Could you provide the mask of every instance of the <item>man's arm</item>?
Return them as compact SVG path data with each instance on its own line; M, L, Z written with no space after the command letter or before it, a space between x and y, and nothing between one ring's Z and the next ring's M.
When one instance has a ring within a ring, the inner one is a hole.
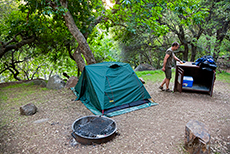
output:
M162 71L165 71L165 67L167 62L167 58L168 59L170 55L168 54L166 54L164 58Z
M183 63L180 59L175 56L175 54L173 54L174 59L177 61L178 61L182 64Z

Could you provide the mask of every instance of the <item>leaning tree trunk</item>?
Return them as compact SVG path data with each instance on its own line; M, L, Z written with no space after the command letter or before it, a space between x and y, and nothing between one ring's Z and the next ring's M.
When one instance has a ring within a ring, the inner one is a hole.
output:
M78 43L78 50L75 50L79 53L75 53L75 57L77 57L77 59L75 61L79 60L80 57L78 56L81 56L81 52L83 54L86 60L87 64L91 64L96 63L94 56L85 38L76 25L72 16L70 12L68 11L67 11L64 16L65 21L68 28L70 32L76 40ZM63 7L67 8L67 1L65 0L60 0L62 6L65 6ZM81 68L83 67L82 65L78 67L82 70L80 71L84 70ZM79 62L80 63L83 61Z
M84 60L81 55L81 53L79 47L80 46L78 46L73 55L74 58L76 63L77 63L78 69L82 72L85 66L85 64Z

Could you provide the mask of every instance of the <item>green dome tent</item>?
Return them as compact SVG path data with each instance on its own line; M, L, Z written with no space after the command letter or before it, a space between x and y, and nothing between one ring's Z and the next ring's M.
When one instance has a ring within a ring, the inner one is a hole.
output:
M148 107L154 105L158 104L150 101L151 97L140 80L139 79L129 64L125 63L115 62L104 62L102 63L92 64L85 67L81 75L77 84L73 90L78 99L75 100L81 100L87 108L91 110L94 114L99 115L104 115L109 117L121 114L139 109Z

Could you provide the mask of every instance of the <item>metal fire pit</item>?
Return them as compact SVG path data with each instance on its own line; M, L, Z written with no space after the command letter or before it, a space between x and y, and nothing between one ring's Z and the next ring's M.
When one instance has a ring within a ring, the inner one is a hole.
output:
M110 140L114 137L115 137L117 128L116 123L114 120L106 117L95 116L94 115L90 116L86 116L78 119L72 124L72 131L73 129L72 135L78 143L85 144L87 145L95 143L104 143Z

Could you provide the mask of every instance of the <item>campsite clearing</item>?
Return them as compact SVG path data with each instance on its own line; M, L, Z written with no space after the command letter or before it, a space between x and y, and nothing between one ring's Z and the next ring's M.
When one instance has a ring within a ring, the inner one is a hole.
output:
M188 93L171 93L163 92L158 90L159 82L146 81L145 87L155 102L159 103L159 105L143 109L112 117L117 122L118 131L118 135L110 142L103 144L86 146L76 143L71 136L71 124L78 118L93 114L79 101L73 101L77 98L69 89L56 90L49 90L33 85L11 85L10 87L5 84L0 84L0 115L1 119L0 124L0 153L41 153L45 154L54 153L130 153L138 154L143 153L154 153L171 154L186 153L183 147L184 140L185 126L188 121L192 119L202 122L209 127L211 136L211 145L212 153L223 154L230 153L230 94L230 83L217 80L215 83L213 98L206 94ZM38 108L38 112L32 116L20 116L19 107L28 103L34 103Z

